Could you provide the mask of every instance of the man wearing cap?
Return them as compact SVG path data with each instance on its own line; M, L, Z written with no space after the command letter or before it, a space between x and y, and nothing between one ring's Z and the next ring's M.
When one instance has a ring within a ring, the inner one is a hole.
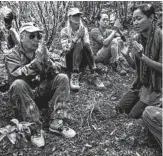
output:
M49 130L63 135L66 137L75 137L75 131L69 128L64 126L63 119L66 118L71 118L71 117L66 104L69 99L70 93L69 84L69 80L67 75L59 73L61 68L60 64L51 57L46 47L45 38L41 43L39 47L39 42L42 37L41 30L32 23L30 22L22 25L20 29L20 45L13 48L10 53L7 54L5 62L9 77L10 89L9 93L10 95L10 101L14 109L15 115L21 120L30 122L35 123L32 128L33 132L31 138L31 142L35 145L39 147L43 146L45 144L41 126L39 110L35 102L41 97L46 97L49 102L49 109L51 113L50 118L51 120Z
M68 17L67 26L61 30L61 43L63 51L63 55L67 56L66 57L66 62L67 70L71 72L70 86L72 90L77 90L77 92L80 88L79 83L79 72L83 71L86 67L87 65L90 67L94 81L95 86L100 89L104 88L104 84L99 80L98 75L99 74L95 73L96 67L92 50L91 51L89 36L87 28L84 26L81 20L81 16L82 14L79 10L78 8L70 8L68 13Z
M7 52L7 50L12 48L16 45L19 44L20 40L19 35L13 25L14 25L14 19L16 19L16 16L11 9L6 6L5 6L0 9L0 16L4 19L1 19L0 24L0 53L4 53L3 54Z

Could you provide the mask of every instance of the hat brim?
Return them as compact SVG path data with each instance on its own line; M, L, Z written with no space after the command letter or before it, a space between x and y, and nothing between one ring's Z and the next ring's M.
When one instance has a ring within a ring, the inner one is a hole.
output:
M32 32L42 32L42 30L41 30L37 27L31 27L33 28L28 28L24 30L31 33Z
M83 13L82 12L78 12L76 13L72 13L67 16L73 16L78 14L83 15Z
M34 26L27 28L27 27L22 29L21 28L19 32L20 34L25 31L32 33L33 32L41 32L43 31L39 29L41 28L36 27L32 27Z

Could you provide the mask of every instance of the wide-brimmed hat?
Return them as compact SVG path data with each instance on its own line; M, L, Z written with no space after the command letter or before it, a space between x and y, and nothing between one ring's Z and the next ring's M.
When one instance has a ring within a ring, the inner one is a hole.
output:
M80 9L76 8L70 8L68 12L68 16L72 16L78 14L82 15L83 13L78 10Z
M39 27L35 26L36 25L32 22L28 22L28 23L21 24L23 25L21 26L19 32L20 34L25 31L30 32L30 33L33 32L42 32L42 31Z

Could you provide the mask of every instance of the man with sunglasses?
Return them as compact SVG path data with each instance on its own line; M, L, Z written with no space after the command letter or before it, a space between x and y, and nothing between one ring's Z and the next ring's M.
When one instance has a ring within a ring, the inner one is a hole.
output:
M22 25L20 29L20 45L15 47L11 51L6 57L6 68L8 72L9 76L10 90L9 92L10 96L10 101L14 109L15 115L21 120L31 122L35 124L31 127L32 131L31 142L35 145L39 147L44 146L45 143L42 131L42 125L40 121L39 106L39 102L36 106L36 101L42 97L46 97L49 102L50 119L51 119L49 130L61 134L66 137L70 138L75 136L75 131L68 127L64 126L63 122L65 118L72 119L68 109L67 101L69 100L70 94L69 80L67 75L59 73L61 68L60 64L51 57L46 47L45 39L40 43L42 36L42 31L32 23L30 22Z

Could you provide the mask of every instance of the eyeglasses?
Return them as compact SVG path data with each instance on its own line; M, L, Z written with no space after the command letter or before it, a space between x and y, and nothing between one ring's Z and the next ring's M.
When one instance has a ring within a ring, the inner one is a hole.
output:
M30 39L34 39L36 36L38 40L42 39L42 35L39 33L30 33L29 38Z

